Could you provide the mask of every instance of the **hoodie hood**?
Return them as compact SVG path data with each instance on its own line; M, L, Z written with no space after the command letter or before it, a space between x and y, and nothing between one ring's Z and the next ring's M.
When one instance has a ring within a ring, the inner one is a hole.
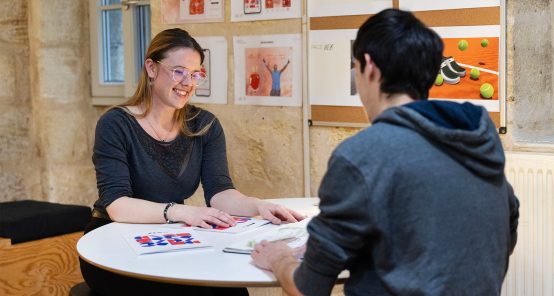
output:
M504 174L505 157L501 143L495 127L485 109L469 103L460 104L453 102L432 100L434 101L420 101L388 109L381 113L372 124L381 122L399 126L413 130L440 147L453 158L469 170L478 175L487 178L500 176Z

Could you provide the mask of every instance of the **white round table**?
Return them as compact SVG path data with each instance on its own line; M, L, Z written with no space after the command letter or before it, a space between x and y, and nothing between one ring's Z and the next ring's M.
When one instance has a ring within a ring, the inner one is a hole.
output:
M262 232L273 225L267 225L254 230L238 234L215 233L207 232L210 236L210 242L214 247L153 254L137 255L124 239L123 235L127 233L138 233L162 227L170 227L181 228L183 224L162 225L158 224L130 224L114 222L89 232L80 239L77 244L77 250L81 258L87 262L100 268L123 275L137 278L162 282L192 285L234 287L256 287L279 286L272 273L258 268L253 265L249 255L226 253L221 250L233 243ZM310 217L318 214L318 198L283 198L281 199L269 199L268 201L286 206ZM346 277L341 274L341 278Z

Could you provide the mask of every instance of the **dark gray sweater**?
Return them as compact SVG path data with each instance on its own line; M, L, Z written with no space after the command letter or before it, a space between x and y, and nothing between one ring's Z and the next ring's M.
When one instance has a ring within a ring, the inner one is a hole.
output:
M202 181L205 199L208 206L213 195L224 190L234 189L228 170L224 132L218 120L208 111L191 106L191 113L201 112L188 124L192 131L197 131L208 124L213 123L206 135L191 138L181 135L169 142L157 141L145 132L134 117L117 108L106 112L97 123L93 157L93 161L96 171L99 198L94 205L95 210L106 213L105 208L117 198L125 196L163 203L172 202L181 203L195 192Z
M508 257L515 245L518 214L518 201L504 175L504 153L493 123L484 109L472 105L433 101L416 103L386 110L374 121L372 126L343 142L333 153L319 191L321 213L311 221L308 227L310 236L304 260L294 275L295 283L305 295L329 295L338 273L346 268L351 272L345 287L346 295L499 295L507 267Z

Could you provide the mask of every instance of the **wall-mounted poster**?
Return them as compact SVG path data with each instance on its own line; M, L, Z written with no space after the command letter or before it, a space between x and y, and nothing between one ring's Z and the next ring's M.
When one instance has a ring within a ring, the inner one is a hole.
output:
M468 101L475 104L484 106L489 112L500 112L499 93L500 88L499 77L499 48L500 26L496 25L483 26L433 27L442 38L444 45L443 61L436 81L429 94L430 99L436 99L462 101Z
M393 4L391 0L374 0L370 1L350 0L308 0L308 13L311 18L318 17L336 16L357 15L362 15L375 14L380 11L387 8L391 8Z
M302 88L301 55L301 34L287 34L285 35L267 35L234 37L235 86L235 103L245 105L295 106L301 106L302 102L301 95Z
M202 71L206 73L206 81L197 86L195 93L191 99L191 103L223 104L227 104L227 86L228 76L227 41L225 37L221 36L213 36L209 37L197 37L195 38L204 50L204 61L202 67Z
M348 84L352 82L350 65L351 57L351 42L355 37L356 30L367 18L383 9L391 7L412 11L417 18L437 32L443 40L445 47L442 66L437 75L436 85L430 89L430 99L450 100L460 102L468 101L485 107L501 133L505 132L506 121L505 48L505 28L506 0L470 0L464 1L444 0L440 1L428 0L364 1L347 0L343 1L321 0L311 0L307 2L310 28L308 49L309 55L308 83L310 108L310 114L313 124L334 125L351 125L356 126L368 123L366 114L356 96L355 84ZM331 80L335 81L336 89L329 87ZM364 5L356 9L352 14L353 8L357 5Z
M161 15L162 23L167 24L190 23L223 22L224 18L224 0L161 0Z
M302 0L233 0L231 3L231 21L233 22L277 19L300 18L301 16Z
M461 1L445 0L441 1L431 0L399 0L399 8L404 10L415 11L447 10L452 9L459 9L491 7L495 7L500 6L500 0L467 0Z
M356 28L346 30L319 30L310 32L309 59L309 100L311 105L344 106L362 106L354 82L354 65L351 52L351 47L357 32Z

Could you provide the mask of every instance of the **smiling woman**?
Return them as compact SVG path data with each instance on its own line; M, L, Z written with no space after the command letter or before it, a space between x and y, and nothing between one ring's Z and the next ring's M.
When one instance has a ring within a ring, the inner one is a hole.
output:
M132 97L125 103L108 110L97 123L93 156L99 193L99 198L94 205L93 217L85 230L87 232L112 222L139 223L167 223L180 222L209 229L212 225L226 227L236 224L229 214L240 216L253 216L258 215L277 224L283 221L295 222L302 219L301 215L286 208L244 195L235 189L228 171L225 138L222 126L212 113L188 104L190 97L206 75L201 71L204 58L202 47L185 31L177 28L163 31L154 37L147 52L137 89ZM120 295L158 293L173 293L183 295L248 295L245 288L228 288L194 287L161 283L121 276L98 268L81 260L81 269L84 279L91 288L102 295ZM186 206L183 201L193 195L199 186L202 181L207 207Z

